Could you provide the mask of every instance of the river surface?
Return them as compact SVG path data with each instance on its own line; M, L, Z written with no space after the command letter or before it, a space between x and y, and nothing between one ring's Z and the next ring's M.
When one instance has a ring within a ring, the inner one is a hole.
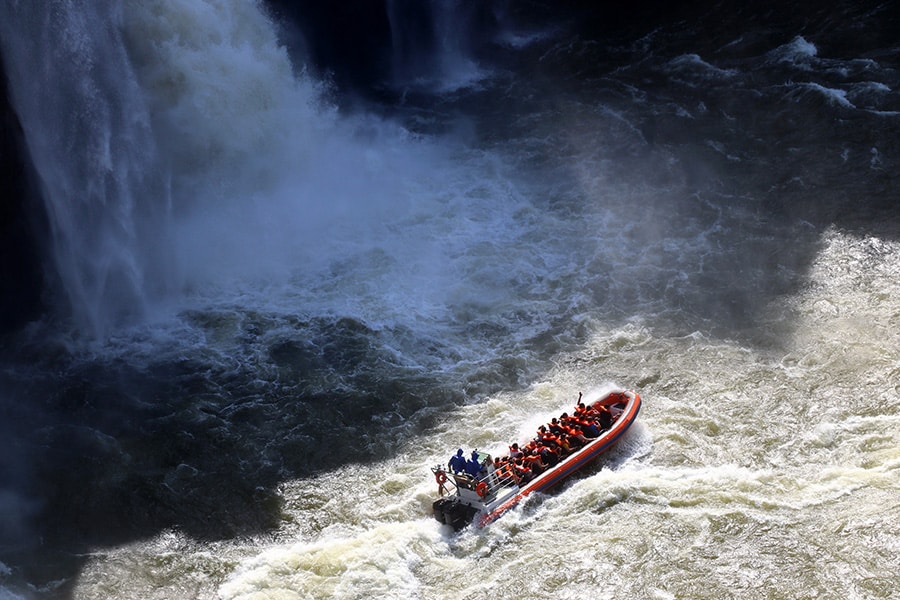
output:
M606 26L599 8L580 19L538 19L497 1L489 56L464 43L465 12L430 3L437 43L426 66L408 59L368 97L306 63L287 16L255 2L219 0L0 3L2 51L10 92L44 202L48 309L41 318L4 337L0 362L0 599L63 598L364 598L897 599L900 586L900 54L896 9L888 3L731 11L719 4ZM609 454L554 493L535 496L488 527L453 533L430 516L437 489L429 468L461 448L499 452L574 404L578 394L632 388L644 398L638 421ZM387 2L397 32L401 2Z

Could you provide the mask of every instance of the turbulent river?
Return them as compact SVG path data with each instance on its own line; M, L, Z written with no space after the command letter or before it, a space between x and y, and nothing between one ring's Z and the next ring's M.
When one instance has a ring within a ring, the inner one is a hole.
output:
M760 598L897 599L900 586L900 46L897 11L889 2L775 10L755 2L735 13L720 4L690 11L610 22L600 8L548 16L496 1L487 53L466 36L469 2L427 4L437 44L417 63L396 49L391 76L362 94L335 73L304 62L304 30L275 8L241 0L183 0L25 3L0 1L0 38L10 94L43 204L47 308L38 319L3 337L0 372L0 600L40 598ZM437 488L428 467L445 462L458 447L499 452L591 390L635 388L645 401L637 423L611 452L553 494L537 495L485 529L452 533L429 514ZM405 1L386 2L395 37L402 38Z

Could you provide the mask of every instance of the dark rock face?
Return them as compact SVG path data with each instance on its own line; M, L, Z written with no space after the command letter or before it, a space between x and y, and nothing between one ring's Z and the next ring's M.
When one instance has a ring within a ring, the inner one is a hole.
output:
M37 318L43 309L41 301L43 284L41 248L39 241L44 220L19 121L9 102L6 76L0 59L0 180L4 189L0 200L0 283L0 333L6 333L17 329L29 321Z
M391 41L388 13L384 3L359 0L336 3L300 3L287 0L274 0L268 3L274 16L285 32L284 38L293 53L305 55L319 70L331 72L340 83L353 83L359 85L372 85L389 67Z

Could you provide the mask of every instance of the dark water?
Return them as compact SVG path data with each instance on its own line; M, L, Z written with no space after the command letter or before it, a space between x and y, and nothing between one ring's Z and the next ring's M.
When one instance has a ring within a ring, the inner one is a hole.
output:
M889 598L896 587L898 456L898 168L900 87L897 9L887 3L809 5L707 4L686 9L650 3L629 7L458 2L359 4L350 19L340 9L175 0L156 3L3 3L2 48L10 107L3 167L15 175L18 201L2 216L6 305L0 385L0 597L371 597L576 597L758 597ZM600 471L503 519L485 532L448 537L429 520L429 465L460 444L485 447L516 437L585 389L614 384L638 389L646 399L640 425ZM485 587L451 588L463 573L475 573Z

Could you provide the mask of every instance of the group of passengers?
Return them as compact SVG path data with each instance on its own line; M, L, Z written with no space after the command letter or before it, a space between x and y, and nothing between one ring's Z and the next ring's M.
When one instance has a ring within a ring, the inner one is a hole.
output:
M596 404L587 407L581 400L582 393L571 416L566 411L558 418L552 418L551 422L538 428L536 437L521 447L516 442L511 445L507 456L496 457L492 464L479 462L478 452L474 450L467 461L461 448L450 460L447 466L456 474L466 473L474 479L483 480L494 474L500 485L511 483L522 485L527 483L547 469L553 467L566 457L609 429L622 411L619 407Z

